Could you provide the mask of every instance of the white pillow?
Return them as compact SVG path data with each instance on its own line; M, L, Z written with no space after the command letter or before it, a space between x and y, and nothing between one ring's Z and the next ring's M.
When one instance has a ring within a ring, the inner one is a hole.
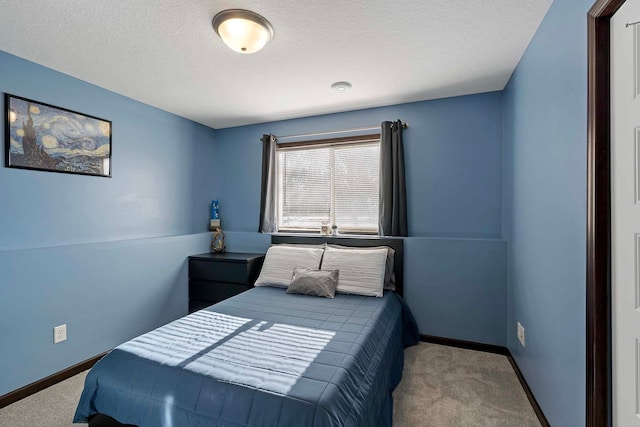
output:
M332 244L325 245L333 248L344 249L354 250L352 249L367 250L373 250L383 248L387 249L387 255L385 271L384 288L386 290L391 290L395 291L395 279L394 263L395 251L393 248L386 246L362 247L355 247Z
M259 276L254 285L255 286L271 286L287 288L291 282L294 268L299 267L318 271L324 250L323 248L294 247L292 246L276 245L269 248L266 254L262 269Z
M384 283L387 252L387 248L373 249L340 249L327 246L324 252L321 269L324 270L339 270L337 292L379 297L383 296L383 287Z

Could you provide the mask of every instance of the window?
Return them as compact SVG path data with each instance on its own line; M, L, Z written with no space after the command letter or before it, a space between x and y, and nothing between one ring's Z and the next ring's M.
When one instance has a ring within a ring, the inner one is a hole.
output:
M378 135L367 135L355 138L305 143L280 144L277 149L277 187L276 191L278 226L278 231L309 231L318 232L323 222L337 226L341 233L378 233L380 143Z

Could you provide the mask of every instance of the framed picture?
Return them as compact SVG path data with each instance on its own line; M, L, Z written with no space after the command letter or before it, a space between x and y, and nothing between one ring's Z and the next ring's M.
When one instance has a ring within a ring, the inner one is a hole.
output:
M111 145L112 125L110 121L5 93L5 161L7 167L100 176L111 177L111 160L112 150Z

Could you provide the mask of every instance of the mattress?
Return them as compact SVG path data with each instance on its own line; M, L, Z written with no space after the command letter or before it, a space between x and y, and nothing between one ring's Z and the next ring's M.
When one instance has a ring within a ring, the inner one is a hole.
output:
M109 415L122 423L144 426L364 426L391 425L392 409L392 392L402 378L404 344L411 344L415 324L401 298L389 291L381 298L337 294L334 299L287 294L285 289L260 286L210 307L191 314L118 346L95 365L87 375L83 392L73 422L86 422L91 415L98 413Z

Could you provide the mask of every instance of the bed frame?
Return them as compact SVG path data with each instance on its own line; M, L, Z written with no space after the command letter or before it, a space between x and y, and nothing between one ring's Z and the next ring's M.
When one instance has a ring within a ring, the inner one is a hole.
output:
M383 237L373 236L369 237L339 236L306 235L302 234L272 234L271 239L271 244L279 244L283 243L296 244L320 244L325 243L355 247L389 246L395 250L394 263L396 293L403 297L404 269L403 239L396 237Z
M373 236L369 237L339 236L327 236L296 234L272 234L270 243L275 244L287 243L292 244L320 244L325 243L355 247L389 246L395 250L394 263L396 293L403 296L404 268L404 256L403 249L404 239L395 237L381 237ZM103 414L96 414L89 420L89 427L135 427L135 426L122 424L110 417Z

